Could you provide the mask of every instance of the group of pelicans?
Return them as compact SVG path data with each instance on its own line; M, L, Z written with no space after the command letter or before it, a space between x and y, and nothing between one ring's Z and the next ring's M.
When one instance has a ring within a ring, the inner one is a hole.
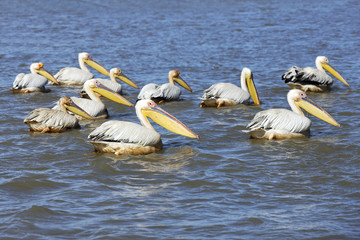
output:
M52 109L46 108L38 108L32 111L23 122L29 125L29 130L43 133L48 132L62 132L68 129L80 127L79 120L105 118L109 116L101 97L105 97L118 103L133 107L135 106L122 96L122 86L117 82L117 78L135 88L140 88L118 68L114 68L109 71L96 61L87 53L79 53L78 58L80 68L68 67L62 69L54 75L45 70L43 63L33 63L30 67L31 74L18 73L11 89L14 93L28 93L37 91L48 92L45 87L47 83L59 85L82 85L81 97L62 97ZM148 118L172 132L192 138L200 138L184 124L176 118L157 105L165 101L175 101L179 99L182 90L175 83L192 92L191 88L181 77L179 71L171 70L168 77L169 82L162 85L151 83L144 86L138 95L135 110L136 114L142 125L130 122L113 120L105 122L91 132L88 137L97 152L112 152L117 155L126 154L147 154L159 151L162 147L161 135L155 131ZM320 55L316 60L316 68L307 67L303 68L293 66L281 77L292 88L287 95L287 99L292 111L285 109L271 109L258 112L247 126L248 130L244 130L253 138L280 139L308 136L310 131L311 120L305 116L301 108L326 122L336 126L340 126L326 111L309 99L305 93L307 91L321 91L328 90L333 83L333 79L325 73L325 69L349 87L345 79L330 65L328 59ZM251 98L255 105L260 105L260 99L254 83L252 72L247 68L243 68L240 79L240 87L231 83L216 83L205 90L201 100L200 107L213 107L230 106L240 104L249 104ZM95 78L86 65L111 78L107 79Z

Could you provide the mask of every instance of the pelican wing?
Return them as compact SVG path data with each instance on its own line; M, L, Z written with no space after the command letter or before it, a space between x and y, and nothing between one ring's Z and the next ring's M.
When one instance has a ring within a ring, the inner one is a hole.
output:
M33 88L43 88L44 86L48 81L48 79L38 74L33 73L27 74L21 73L19 74L18 74L13 83L13 87L14 89Z
M286 73L282 75L282 79L285 80L285 83L291 82L296 83L304 84L325 85L330 85L333 83L333 79L328 75L326 73L319 70L315 68L310 67L302 68L296 66L292 66Z
M89 134L88 139L95 141L121 142L126 143L135 143L140 144L146 146L154 146L161 140L160 135L155 131L151 129L146 128L138 124L130 122L111 120L113 121L108 121L99 126L94 131Z
M250 94L239 87L233 84L229 83L218 83L214 84L209 88L205 90L203 96L202 95L202 100L211 99L213 98L218 99L220 98L225 99L229 99L234 101L238 103L241 103L248 102L250 98Z
M284 130L295 133L299 133L305 131L309 129L311 125L311 120L306 117L286 109L268 109L270 110L261 111L256 114L251 122L247 126L250 130L263 129L268 130L272 129L279 130Z
M83 84L86 80L92 79L94 76L91 72L74 67L67 67L62 69L57 73L53 76L60 82L64 82L64 83L68 82L75 83L79 85Z
M158 88L157 89L152 95L152 98L159 99L172 100L176 100L180 97L181 93L181 89L173 84L169 83L165 83Z
M79 127L78 120L73 116L62 111L52 109L44 108L39 108L34 110L25 118L24 123L41 123L43 126L55 128L75 128Z
M140 99L151 99L153 94L154 93L158 91L159 86L153 83L152 83L145 85L141 90L138 95L137 98Z

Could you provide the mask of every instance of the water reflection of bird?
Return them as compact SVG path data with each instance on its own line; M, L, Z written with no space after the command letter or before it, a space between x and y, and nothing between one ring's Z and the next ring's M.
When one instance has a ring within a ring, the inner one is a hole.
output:
M148 84L143 87L138 95L137 99L151 99L156 102L169 101L174 101L178 100L181 94L181 89L175 85L175 82L189 91L192 92L192 90L188 84L180 77L180 75L179 71L174 70L170 70L168 76L169 83L166 83L160 86L153 83Z
M303 115L305 114L299 109L302 108L311 114L333 125L340 127L340 126L327 112L312 101L311 101L303 91L296 89L291 89L287 95L287 99L292 111L285 109L271 109L259 112L255 116L251 122L246 127L250 129L243 131L249 133L252 138L279 139L283 139L299 137L308 136L310 132L311 120Z
M351 87L344 78L329 64L329 60L324 56L317 56L315 63L317 68L308 67L302 68L295 66L291 67L286 73L282 75L282 79L292 88L300 89L304 91L321 92L325 90L329 90L333 82L333 78L326 74L325 69L342 82L349 87Z
M193 138L200 138L181 122L158 106L153 100L139 100L135 107L137 116L143 126L135 123L124 121L107 121L90 133L88 137L93 145L94 145L95 151L102 152L113 152L117 155L126 154L133 154L133 155L153 153L162 149L162 143L160 134L155 131L148 119L149 118L170 131L182 135Z
M95 80L99 81L101 84L119 94L122 94L122 88L121 84L118 83L116 79L119 79L124 82L135 88L139 88L136 83L135 83L123 73L121 69L117 68L112 68L110 71L110 80L106 79L96 78ZM80 93L81 96L84 97L88 97L84 89L85 88L83 88Z
M45 88L46 83L47 85L48 80L52 81L55 84L59 84L55 77L51 74L43 67L45 65L42 63L34 63L30 65L30 69L31 73L27 74L21 73L17 75L13 83L13 88L9 88L15 93L27 93L39 91L44 92L50 91Z
M101 95L113 101L129 106L134 106L133 104L120 95L116 93L110 89L104 86L98 81L96 79L92 79L85 82L84 87L86 93L90 99L75 97L71 97L72 101L77 105L86 111L88 114L97 119L100 118L108 118L108 112L105 105L100 98L99 95ZM56 106L52 109L59 109L59 101Z
M67 112L69 111L88 119L93 119L91 116L78 106L68 97L64 97L59 100L60 104L60 110L51 109L47 108L38 108L34 110L28 115L24 121L24 123L29 125L29 130L32 131L44 133L47 132L61 132L74 128L79 128L80 126L77 119L74 115L71 115Z
M241 88L231 83L218 83L214 84L209 88L205 90L203 95L201 99L202 101L200 107L208 106L213 107L229 106L239 104L245 103L249 103L250 97L251 97L256 105L260 105L260 100L253 79L252 71L248 68L243 68L241 73L240 82Z
M109 72L101 65L94 60L90 55L90 54L84 52L78 54L78 60L80 67L81 68L72 67L68 67L62 68L59 72L55 74L55 78L58 80L61 85L83 85L87 80L92 79L93 79L94 76L89 70L86 66L85 63L98 71L103 74L107 76L109 76Z

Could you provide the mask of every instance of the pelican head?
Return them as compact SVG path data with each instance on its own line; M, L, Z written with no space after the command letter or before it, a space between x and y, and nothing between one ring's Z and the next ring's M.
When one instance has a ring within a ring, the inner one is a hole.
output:
M133 87L139 89L139 88L136 83L135 83L123 73L122 74L122 70L118 68L112 68L110 71L110 77L113 76L115 78L117 78Z
M168 75L169 81L170 82L174 84L174 82L176 82L181 86L188 90L188 91L192 92L192 90L188 84L180 77L180 72L175 70L171 70Z
M301 108L318 118L335 126L341 127L340 126L340 124L336 122L337 121L333 119L329 113L328 113L314 102L308 98L306 94L302 91L298 89L293 89L288 92L287 98L290 106L292 107L293 111L303 115L303 112L299 109ZM295 110L293 103L295 104Z
M81 108L72 101L70 97L62 97L60 100L60 106L62 106L67 110L73 113L81 116L88 119L94 120L94 118Z
M252 98L255 105L260 105L260 101L258 93L253 80L253 76L252 71L248 68L244 67L241 74L241 84L243 87L243 83L245 85L250 94L251 98Z
M53 75L51 74L43 67L44 65L44 64L40 62L38 63L32 63L30 66L30 70L32 73L36 73L41 75L53 82L53 83L58 85L59 83Z
M85 63L87 64L101 73L107 76L111 76L110 75L107 69L100 64L95 61L90 55L89 53L83 52L78 54L79 64L85 66L83 63Z
M84 87L86 89L90 89L91 92L95 92L109 99L118 103L133 107L134 105L126 99L119 94L110 89L103 85L97 80L96 79L92 79L85 82Z
M349 87L351 87L350 86L344 78L331 66L327 57L323 56L318 56L315 62L318 69L323 71L324 68L326 70L342 82Z
M200 137L193 132L181 122L173 116L158 106L154 101L147 99L143 100L139 100L135 106L137 115L144 126L152 129L152 128L147 118L151 119L158 124L172 132L188 137L194 138L198 138Z

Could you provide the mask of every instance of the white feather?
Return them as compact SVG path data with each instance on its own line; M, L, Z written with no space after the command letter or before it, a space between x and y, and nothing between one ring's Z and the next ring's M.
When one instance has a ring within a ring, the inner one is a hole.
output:
M97 128L89 134L88 138L93 141L101 141L116 142L131 143L140 144L144 146L154 146L161 141L160 134L153 130L147 128L135 123L130 122L111 120L113 121L108 121L104 123Z
M214 84L209 88L205 90L201 100L213 99L217 99L221 98L224 99L228 99L235 102L240 104L243 103L248 103L250 98L250 94L244 90L237 86L231 83L217 83L215 84Z
M17 75L13 83L13 88L16 89L31 89L29 90L38 89L44 89L44 86L47 84L48 80L48 79L38 74L34 73L24 74L25 73L21 73Z
M311 120L306 117L286 109L268 109L270 110L261 111L256 114L251 122L246 126L252 131L257 129L272 130L284 130L289 132L296 133L303 132L309 130L311 125Z

